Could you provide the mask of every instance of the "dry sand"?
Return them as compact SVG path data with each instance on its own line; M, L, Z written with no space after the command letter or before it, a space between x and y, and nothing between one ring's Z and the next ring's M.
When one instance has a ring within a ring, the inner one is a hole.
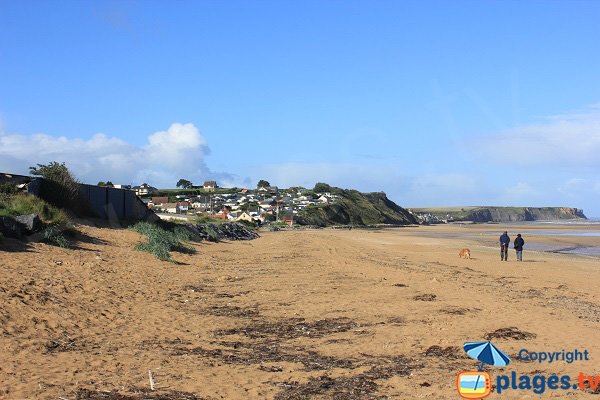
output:
M484 340L485 335L508 327L508 337L493 338L493 342L512 357L522 348L538 351L590 350L591 362L528 363L516 360L507 368L490 370L492 374L566 373L575 376L579 372L600 373L600 297L598 289L600 263L598 259L557 254L525 252L525 263L515 263L512 249L509 262L500 263L494 237L482 235L465 239L453 237L456 232L503 231L502 225L415 227L375 231L361 230L312 230L265 233L256 241L196 245L197 255L174 254L179 265L159 261L132 248L142 237L129 230L77 227L85 235L76 249L66 250L36 243L20 249L11 241L11 252L0 251L0 301L0 399L139 399L143 398L216 399L275 399L336 398L457 399L454 380L458 371L474 369L476 362L464 356L462 342ZM563 390L545 392L542 398L598 398L598 394ZM489 398L518 399L541 398L530 391L507 391ZM469 246L473 260L458 259L458 250ZM569 242L598 244L599 238L569 238ZM148 369L152 371L158 391L149 393Z

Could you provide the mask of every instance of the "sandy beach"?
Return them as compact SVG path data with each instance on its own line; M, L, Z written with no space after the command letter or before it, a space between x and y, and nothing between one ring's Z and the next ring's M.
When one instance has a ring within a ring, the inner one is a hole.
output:
M178 264L163 262L133 249L142 236L130 230L77 226L82 235L75 249L67 250L36 243L22 248L11 242L0 254L1 281L0 399L300 399L312 398L359 399L443 399L458 398L455 382L457 372L475 369L476 363L462 352L463 342L490 339L514 360L506 368L489 368L493 385L496 374L568 374L575 378L580 371L596 375L600 370L600 291L600 258L525 250L523 263L517 263L511 248L508 262L501 262L495 244L498 235L506 228L511 236L522 232L527 243L559 244L566 246L600 246L600 237L535 235L548 226L488 225L452 225L374 230L310 230L265 232L255 241L195 244L196 255L174 254ZM521 349L536 351L589 350L590 361L544 363L519 361L516 356ZM542 398L598 398L598 393L570 389L545 391ZM519 399L541 398L529 390L507 390L488 398ZM593 230L597 227L552 226L558 230ZM458 251L470 247L472 259L459 259ZM155 382L155 392L149 390L149 369Z

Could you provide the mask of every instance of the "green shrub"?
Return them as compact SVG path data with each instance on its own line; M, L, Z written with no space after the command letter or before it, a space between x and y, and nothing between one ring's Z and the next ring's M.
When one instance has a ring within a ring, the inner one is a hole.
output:
M132 227L133 230L147 237L147 242L136 245L135 249L141 251L149 252L160 260L173 262L170 252L173 251L189 254L194 254L196 250L187 246L182 243L192 239L192 233L183 227L174 227L172 231L163 228L156 224L145 222L139 222Z
M217 218L213 218L208 215L204 214L199 214L193 221L193 223L198 224L206 224L210 223L215 224L223 224L228 222L228 220L224 219Z
M11 195L19 192L19 189L13 184L9 182L4 182L6 183L0 183L0 193L7 194Z
M50 225L42 231L42 242L63 248L69 248L69 242L63 234L60 226L54 225Z
M269 225L276 227L286 227L290 226L286 223L282 221L277 221L273 222Z
M255 222L253 222L245 220L240 220L236 222L250 229L255 229L257 225Z

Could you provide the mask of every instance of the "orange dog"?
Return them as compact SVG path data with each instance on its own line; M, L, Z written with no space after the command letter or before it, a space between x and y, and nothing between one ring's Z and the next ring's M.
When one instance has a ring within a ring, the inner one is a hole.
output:
M467 248L463 248L459 253L459 257L462 258L464 257L466 260L466 258L470 259L470 250Z

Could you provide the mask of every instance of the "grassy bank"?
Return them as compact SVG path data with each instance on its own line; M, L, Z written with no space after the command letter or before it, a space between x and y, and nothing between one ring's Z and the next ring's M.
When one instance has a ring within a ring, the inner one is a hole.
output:
M63 211L51 205L39 198L31 195L19 194L4 194L0 193L0 216L15 216L29 214L37 214L44 223L52 225L68 225L69 219Z
M43 242L65 248L69 247L69 241L63 234L64 231L71 228L71 223L67 215L61 210L34 196L21 193L14 194L0 193L0 217L13 217L21 215L34 214L38 215L43 224L43 228L40 232L41 236L40 240Z

